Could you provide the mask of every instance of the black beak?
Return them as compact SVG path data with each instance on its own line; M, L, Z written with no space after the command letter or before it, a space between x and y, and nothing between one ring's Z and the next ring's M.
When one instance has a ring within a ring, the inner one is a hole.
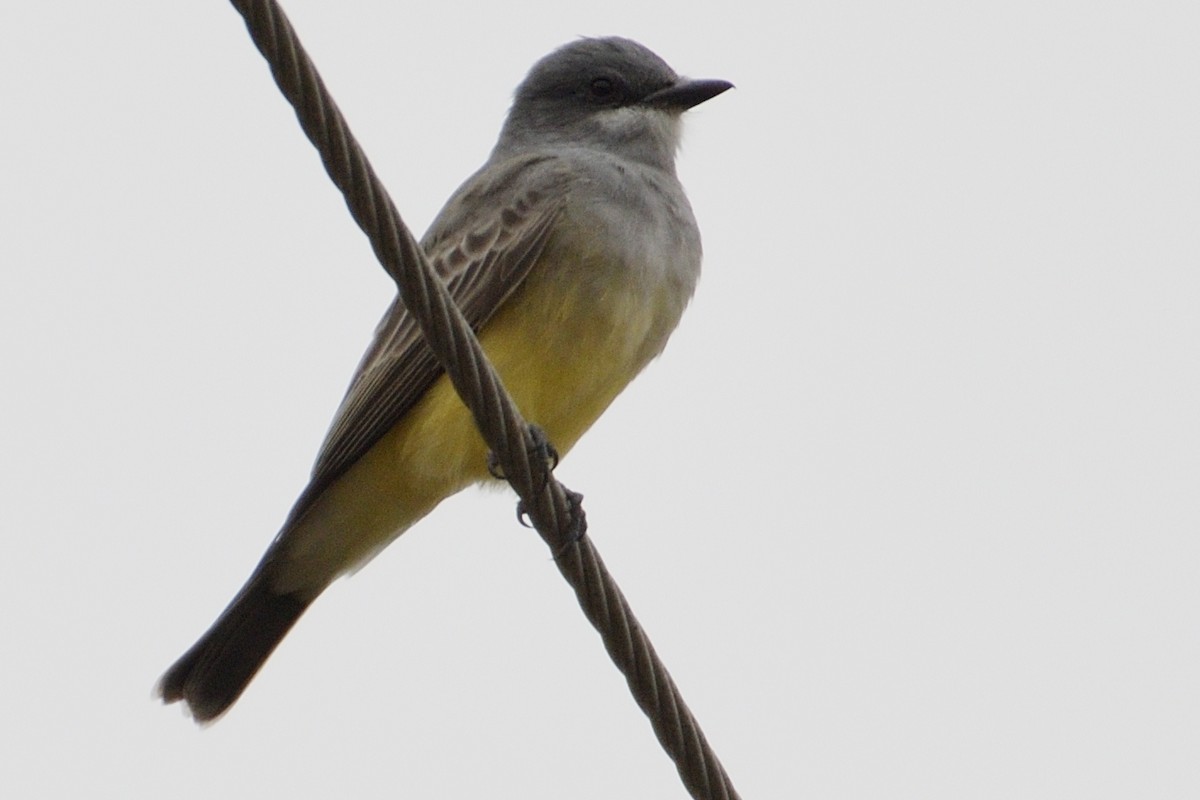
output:
M699 79L695 80L682 78L674 84L649 95L642 100L643 105L670 110L685 111L734 87L732 83L722 80Z

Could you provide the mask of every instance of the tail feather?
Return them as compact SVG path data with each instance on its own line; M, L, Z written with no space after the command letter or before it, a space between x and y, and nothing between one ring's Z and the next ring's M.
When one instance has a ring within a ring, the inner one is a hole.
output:
M272 592L268 581L261 574L253 577L207 632L163 676L157 689L166 704L184 700L197 722L211 722L225 712L238 698L266 660L315 598Z

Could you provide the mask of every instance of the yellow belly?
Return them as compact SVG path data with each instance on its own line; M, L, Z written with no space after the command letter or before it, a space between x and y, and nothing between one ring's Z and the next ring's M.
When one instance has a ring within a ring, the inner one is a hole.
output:
M533 275L484 327L479 340L526 420L541 427L562 456L571 448L630 381L660 349L681 312L671 306L664 292L638 292L611 285L599 294L578 283ZM321 495L307 515L280 541L283 556L273 585L281 592L323 587L338 574L362 565L393 539L433 509L442 500L474 482L487 481L486 448L467 410L443 374L409 413Z

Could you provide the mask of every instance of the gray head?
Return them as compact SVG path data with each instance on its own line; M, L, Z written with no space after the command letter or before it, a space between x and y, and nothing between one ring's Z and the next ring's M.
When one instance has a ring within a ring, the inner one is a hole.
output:
M727 81L685 79L676 74L661 58L640 44L627 39L614 37L577 40L564 46L538 61L518 88L493 158L544 146L573 146L602 149L670 170L679 140L679 120L684 111L732 87Z

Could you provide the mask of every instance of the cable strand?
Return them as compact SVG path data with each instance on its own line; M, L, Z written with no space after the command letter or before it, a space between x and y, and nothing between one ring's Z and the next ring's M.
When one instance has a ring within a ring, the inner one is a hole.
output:
M267 61L278 86L294 109L303 131L317 149L328 175L344 196L352 216L367 236L379 261L396 284L403 303L419 324L427 342L471 413L499 467L521 499L523 508L555 556L555 564L573 589L584 613L599 633L610 657L625 676L636 702L650 720L658 740L674 762L687 791L698 800L737 800L737 792L589 538L575 527L578 498L553 477L543 459L531 459L539 444L483 353L468 324L397 211L278 4L272 0L230 0L245 20L253 42Z

